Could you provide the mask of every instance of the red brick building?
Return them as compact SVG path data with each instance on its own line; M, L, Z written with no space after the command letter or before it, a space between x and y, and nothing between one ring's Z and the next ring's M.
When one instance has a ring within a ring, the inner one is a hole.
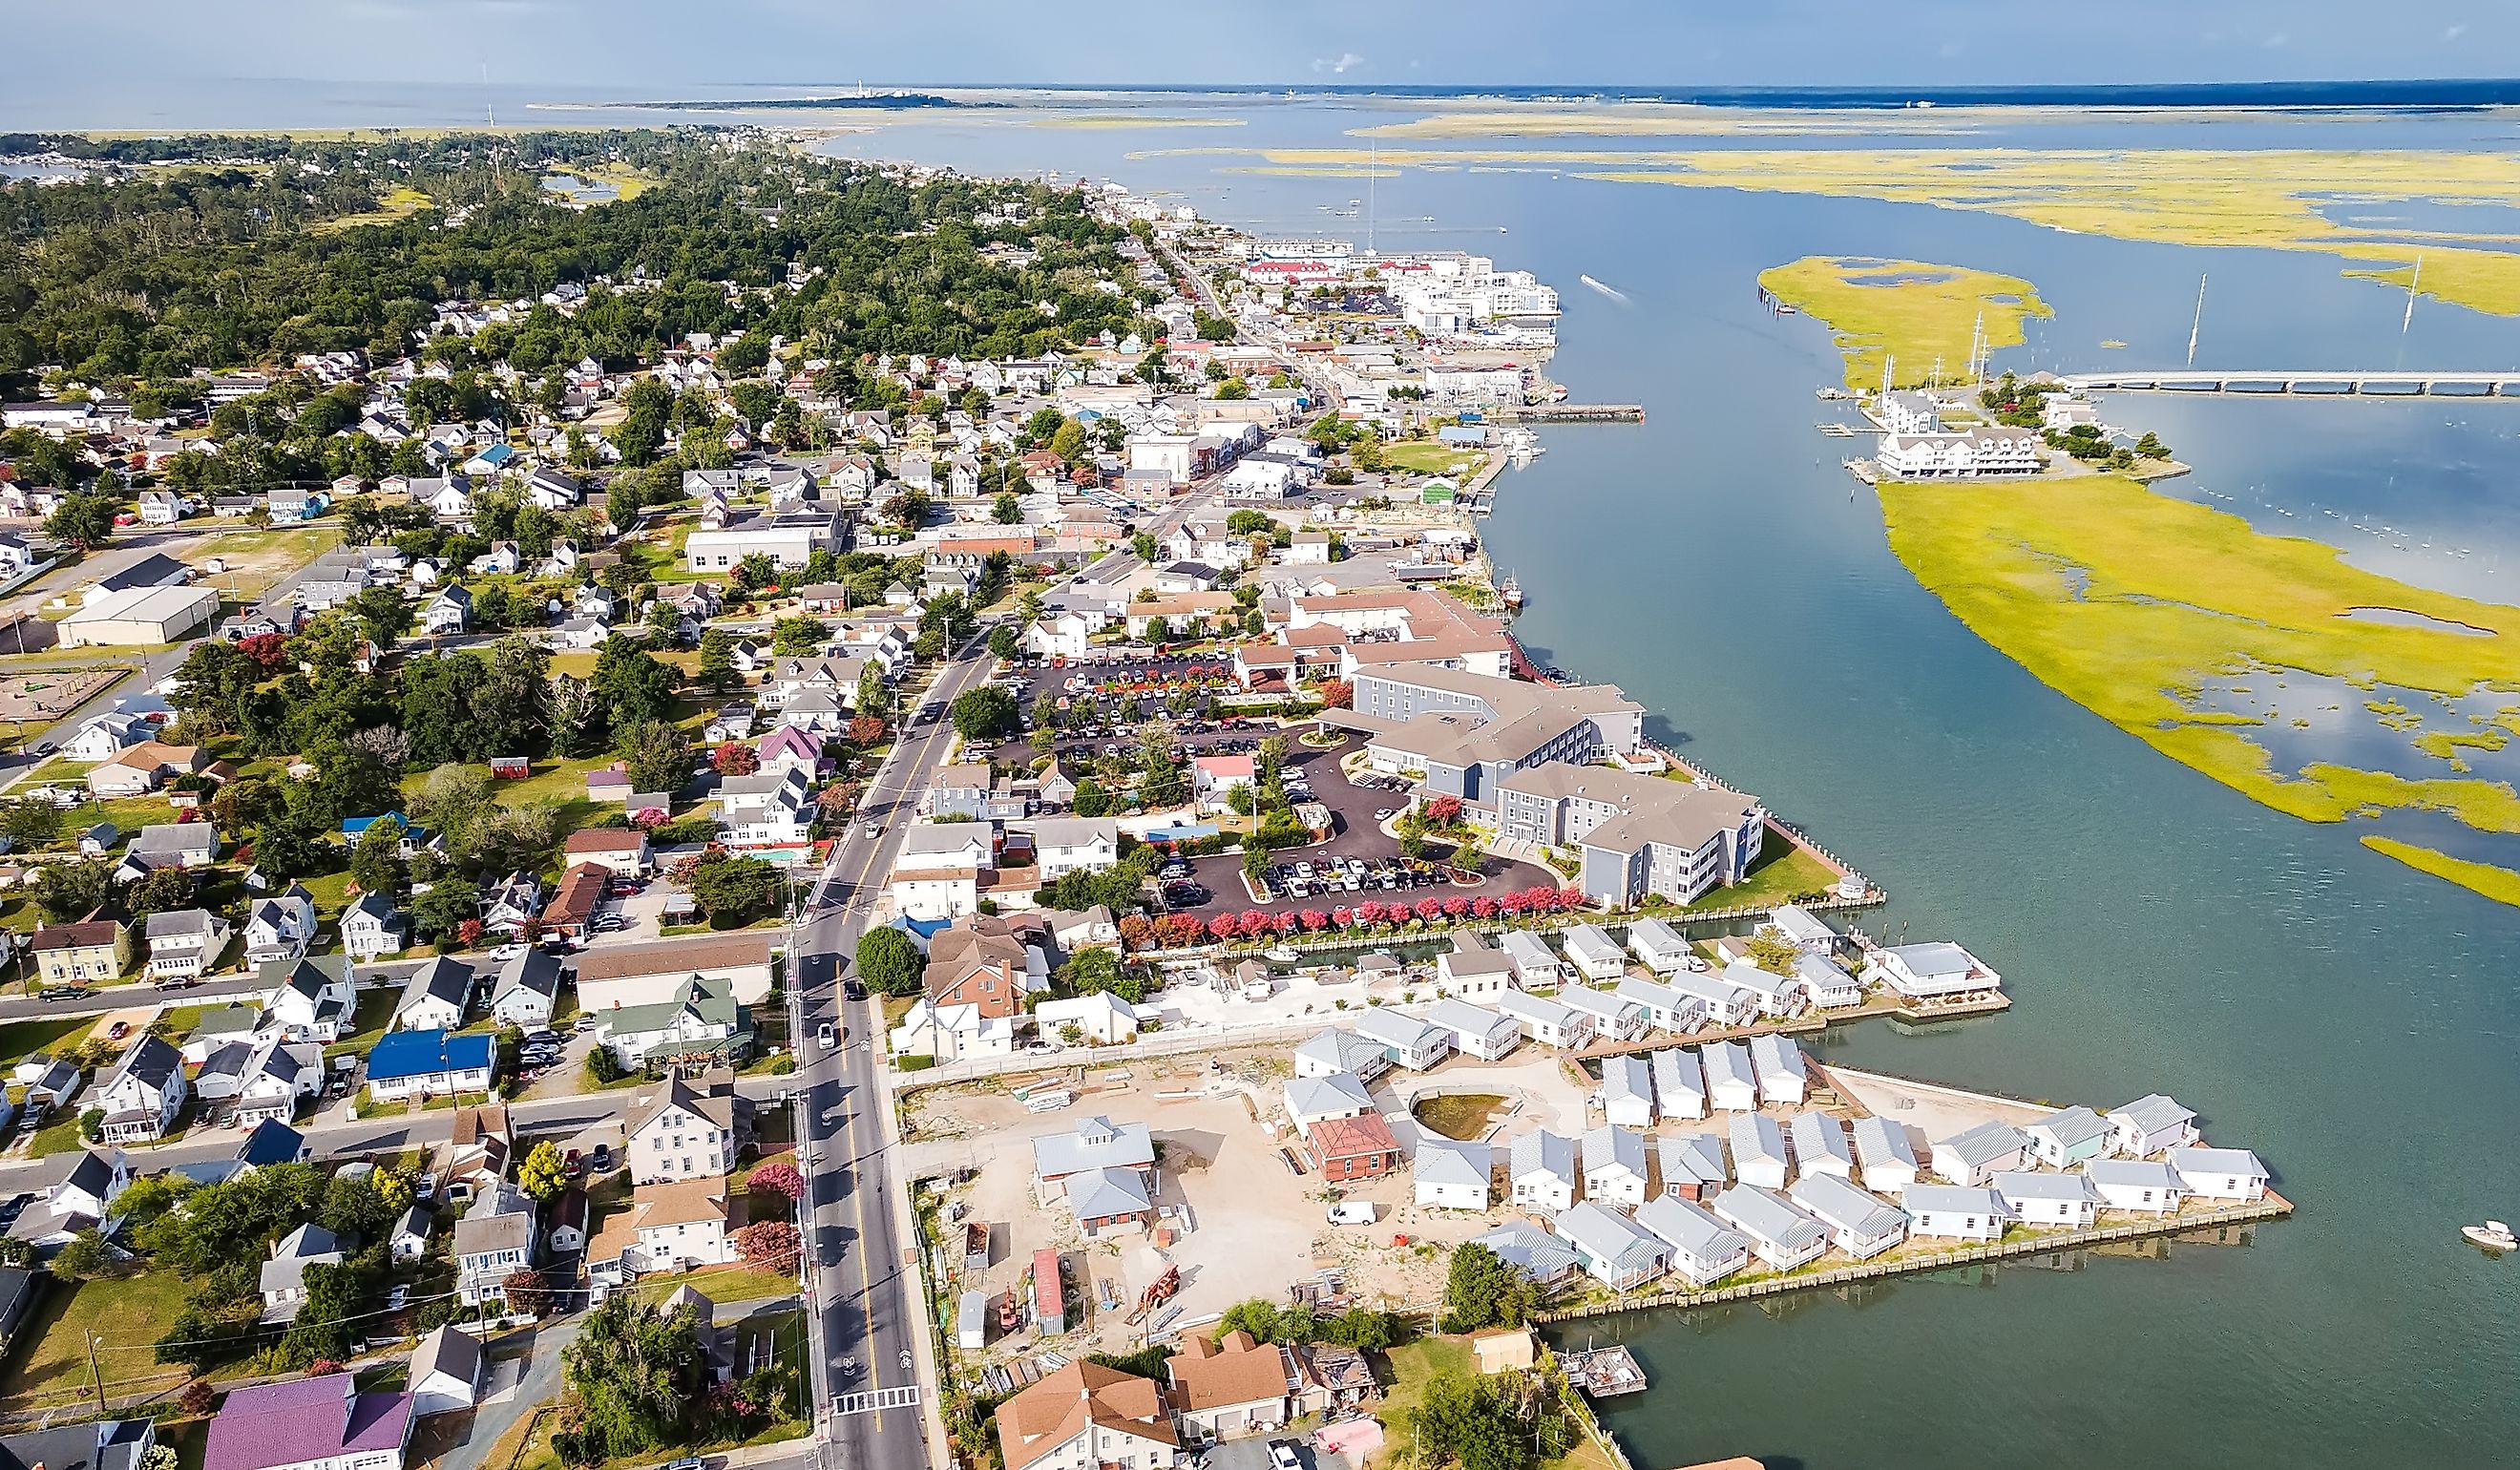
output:
M1309 1126L1306 1148L1325 1180L1341 1181L1378 1178L1398 1170L1402 1156L1394 1135L1378 1115L1370 1113L1358 1117L1318 1121Z

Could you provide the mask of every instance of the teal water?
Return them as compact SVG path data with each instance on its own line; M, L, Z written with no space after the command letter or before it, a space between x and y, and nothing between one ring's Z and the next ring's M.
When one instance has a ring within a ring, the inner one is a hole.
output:
M2354 829L2296 823L2176 765L2053 693L1965 630L1887 554L1876 505L1836 468L1849 448L1812 431L1835 361L1817 323L1767 316L1753 296L1756 271L1810 252L1894 256L2009 271L2034 281L2059 313L1999 363L2024 370L2179 361L2201 270L2213 271L2200 363L2509 366L2520 349L2510 324L2425 301L2402 338L2403 298L2312 256L2130 245L1914 206L1584 183L1538 173L1409 172L1374 186L1381 245L1478 248L1557 285L1567 311L1552 374L1580 398L1645 403L1646 424L1552 429L1545 457L1501 480L1489 546L1532 599L1516 629L1540 657L1627 687L1686 753L1765 796L1890 888L1873 932L1961 939L2003 971L2018 1004L2005 1017L1913 1032L1877 1024L1829 1034L1824 1054L1852 1065L2105 1108L2159 1088L2200 1111L2214 1140L2257 1148L2302 1210L2234 1243L1893 1283L1846 1301L1819 1294L1766 1310L1643 1314L1574 1329L1630 1341L1657 1383L1605 1416L1642 1470L1746 1452L1809 1466L2497 1465L2520 1460L2512 1324L2520 1263L2492 1263L2457 1240L2457 1225L2517 1206L2519 914L2360 849ZM2111 420L2160 431L2198 471L2170 487L2288 534L2325 536L2374 570L2489 599L2520 597L2520 512L2507 476L2520 405L2120 400ZM999 169L1040 165L1174 190L1212 216L1262 231L1363 232L1319 210L1365 193L1363 180L1229 174L1230 157L1127 155L1183 144L1181 132L1097 133L944 124L841 140L835 150ZM2469 119L2252 123L2210 129L2064 119L1971 145L2498 146L2501 129ZM1255 109L1245 129L1195 144L1331 143L1376 113ZM2417 534L2384 538L2350 528L2362 516ZM1579 273L1619 289L1625 303L1582 289Z

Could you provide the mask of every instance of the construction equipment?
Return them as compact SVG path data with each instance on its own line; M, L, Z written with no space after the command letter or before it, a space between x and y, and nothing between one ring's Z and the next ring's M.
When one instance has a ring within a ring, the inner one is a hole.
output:
M1136 1308L1124 1320L1131 1326L1145 1319L1152 1311L1166 1302L1179 1291L1181 1284L1179 1267L1168 1264L1163 1271L1141 1293Z

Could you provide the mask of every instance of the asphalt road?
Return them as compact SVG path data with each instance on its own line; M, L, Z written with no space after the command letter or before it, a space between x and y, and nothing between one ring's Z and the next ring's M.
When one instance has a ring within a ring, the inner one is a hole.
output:
M908 1181L889 1176L879 1072L884 1042L880 1002L848 1002L839 982L875 911L920 793L927 786L951 740L951 724L942 716L931 725L912 726L877 776L816 886L791 941L790 988L797 1007L796 1030L807 1059L796 1080L806 1111L799 1132L800 1164L809 1180L805 1236L811 1315L819 1343L814 1369L817 1402L828 1404L840 1394L919 1384L917 1342L923 1312L914 1242L900 1238L892 1202ZM825 1426L825 1444L852 1470L916 1470L928 1464L924 1411L907 1407L833 1418ZM945 666L924 699L944 704L984 680L994 661L981 651ZM816 1051L812 1039L826 1021L848 1039L831 1052ZM882 821L885 830L873 841L864 836L869 821ZM844 1376L840 1364L854 1360L858 1372Z

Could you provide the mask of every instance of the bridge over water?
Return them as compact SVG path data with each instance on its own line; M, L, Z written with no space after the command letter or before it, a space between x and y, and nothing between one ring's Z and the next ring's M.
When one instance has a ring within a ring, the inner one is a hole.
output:
M2138 391L2322 396L2520 398L2520 370L2480 372L2381 372L2180 369L2156 371L2126 371L2063 375L2063 380L2078 391Z

